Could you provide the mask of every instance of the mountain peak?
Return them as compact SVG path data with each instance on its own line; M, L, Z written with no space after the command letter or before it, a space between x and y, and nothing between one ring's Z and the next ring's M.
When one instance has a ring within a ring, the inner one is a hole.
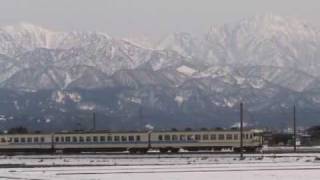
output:
M38 48L52 48L57 38L55 37L60 33L29 23L24 22L14 25L9 25L0 27L0 53L10 56L16 56L21 53Z
M106 39L112 39L108 34L103 32L89 31L81 31L61 32L48 29L34 24L22 22L22 23L0 27L0 54L4 54L12 57L20 54L26 52L33 50L37 48L55 49L59 46L59 48L64 48L60 45L67 45L67 49L80 44L78 43L87 43L91 40Z
M19 33L23 32L44 33L51 33L55 32L41 26L29 23L23 22L22 22L15 25L7 25L3 27L0 28L1 30L6 32L9 33Z
M250 20L254 19L258 21L262 21L265 22L269 21L272 22L276 22L285 21L285 20L289 18L287 17L278 15L271 13L264 13L266 14L256 15L248 19L252 19ZM292 17L291 19L293 19Z
M269 30L278 30L282 28L286 28L288 30L292 31L296 31L302 29L319 29L310 23L302 19L295 17L283 16L277 15L270 13L267 14L260 15L252 16L254 17L244 19L238 23L236 24L244 26L247 25L247 26L260 27L266 28Z

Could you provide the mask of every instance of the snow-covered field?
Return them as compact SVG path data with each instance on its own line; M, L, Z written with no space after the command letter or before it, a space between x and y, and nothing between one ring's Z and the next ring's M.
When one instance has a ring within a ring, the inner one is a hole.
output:
M229 180L244 179L249 180L253 179L266 180L280 179L283 180L299 180L303 179L308 180L318 180L320 177L320 154L292 154L246 155L244 160L240 160L238 155L226 154L227 155L207 154L199 154L159 155L155 154L151 155L127 155L50 155L16 156L0 156L0 179L66 179L70 180L89 179L109 179L122 180L126 179L135 180L192 180L190 179L208 180L216 179Z

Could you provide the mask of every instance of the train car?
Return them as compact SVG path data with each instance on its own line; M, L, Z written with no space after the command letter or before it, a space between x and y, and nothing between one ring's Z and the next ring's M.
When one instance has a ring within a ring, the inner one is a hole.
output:
M146 153L149 147L149 134L146 132L67 132L63 133L55 133L53 137L54 148L56 152L62 152L66 153L71 152L96 152L100 151L109 152L117 152L128 151L132 153Z
M231 130L224 130L214 131L174 131L152 132L150 139L151 148L160 150L161 153L168 152L177 152L181 149L190 151L209 150L220 151L225 148L230 149L234 151L240 151L240 135L239 131ZM255 132L250 130L246 130L243 134L243 144L244 150L248 152L254 151L261 146L261 141L259 136Z
M26 153L30 152L45 153L52 152L53 145L52 142L52 135L50 134L33 134L29 133L31 134L0 134L0 153L18 153L16 152Z
M72 132L61 132L49 134L0 134L0 153L14 153L18 152L27 153L46 153L53 152L70 153L93 152L121 152L128 151L131 153L145 153L150 149L158 150L162 153L171 152L175 153L182 149L190 151L198 151L202 150L211 151L220 151L225 148L235 151L240 151L240 135L239 131L233 130L209 130L207 131L166 131L144 132L110 132L106 131ZM245 130L243 134L243 144L244 150L248 152L254 151L262 145L261 134L253 130Z

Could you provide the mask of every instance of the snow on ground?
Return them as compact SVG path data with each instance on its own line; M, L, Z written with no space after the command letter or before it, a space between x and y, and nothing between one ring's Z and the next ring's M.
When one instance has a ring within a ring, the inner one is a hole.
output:
M289 146L278 146L272 147L268 146L264 146L262 149L263 152L278 152L276 151L283 152L288 152L293 151L293 147ZM302 152L320 152L320 146L297 146L297 151Z
M208 180L216 179L231 180L244 179L249 180L253 179L266 180L280 179L289 180L301 179L318 180L320 176L320 154L276 154L264 155L260 154L250 155L245 155L245 159L240 160L238 155L230 154L221 155L217 154L195 154L161 155L157 154L147 155L98 155L56 155L10 156L0 156L0 179L66 179L70 180L103 179L112 179L123 180L127 179L134 180L188 180L195 179Z

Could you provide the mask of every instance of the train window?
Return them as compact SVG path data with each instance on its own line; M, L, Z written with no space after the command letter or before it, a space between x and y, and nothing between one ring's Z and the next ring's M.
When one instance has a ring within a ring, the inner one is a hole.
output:
M245 138L248 139L249 137L249 135L247 134L245 134Z
M216 134L211 134L210 137L211 140L216 140Z
M173 141L177 141L178 140L178 136L176 135L172 135L172 139Z
M253 137L253 134L250 134L250 139L254 138Z
M234 134L234 140L238 140L238 134Z
M59 137L55 137L55 142L59 142Z
M195 135L195 140L201 140L201 136L198 134Z
M128 139L130 141L134 141L134 136L129 136Z
M42 142L44 142L45 141L44 137L41 137L40 140Z
M72 142L77 142L77 137L75 136L72 137Z
M112 141L112 136L108 136L107 139L108 141Z
M202 140L208 140L209 138L210 137L206 134L204 134L202 138L204 139Z
M10 137L8 140L8 142L12 142L12 138Z
M224 138L224 134L219 134L218 137L219 140L224 140L225 136Z
M126 140L127 142L127 137L125 136L121 136L121 141L125 142Z
M2 143L6 142L5 138L1 138L1 141Z
M165 135L164 138L165 141L170 141L171 137L170 139L170 135Z
M28 143L31 143L32 142L32 138L30 137L28 137L27 140Z
M33 141L37 143L39 140L39 138L38 137L34 137Z
M91 137L89 136L86 137L86 142L91 142Z
M100 136L100 142L105 142L106 138L105 140L105 136Z
M65 136L65 141L68 142L70 142L71 139L68 135L66 138Z
M158 138L159 141L162 141L163 139L162 135L159 135Z
M93 136L93 142L97 142L98 141L98 137L97 136Z
M227 140L232 140L232 134L227 134L226 137Z
M137 135L136 137L136 141L140 141L141 139L140 135Z
M84 142L84 137L82 136L79 137L79 142Z
M188 141L192 141L194 139L193 136L194 135L188 135L187 138Z
M64 142L65 140L65 138L63 137L61 137L61 142Z
M180 135L180 141L185 141L186 140L186 136L184 135Z
M19 142L19 138L14 138L14 142L17 143Z
M118 136L114 136L114 141L120 141L120 137Z
M27 142L26 141L26 139L25 138L21 138L20 142L21 141L23 143Z

